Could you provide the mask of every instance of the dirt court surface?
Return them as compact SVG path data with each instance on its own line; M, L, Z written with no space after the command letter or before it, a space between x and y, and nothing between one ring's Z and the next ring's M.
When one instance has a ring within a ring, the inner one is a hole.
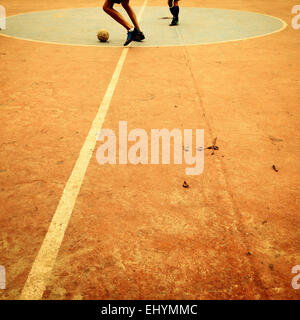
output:
M254 39L206 45L140 48L129 48L102 127L118 131L119 120L128 121L128 129L143 128L149 133L152 128L205 129L205 146L211 145L216 137L219 149L212 155L210 150L205 150L205 166L203 174L189 177L185 173L185 165L99 165L96 159L96 150L101 143L97 143L86 172L56 255L55 251L56 237L48 243L49 259L45 263L51 270L40 268L38 274L43 277L30 282L28 292L33 292L33 298L52 299L300 299L300 291L292 288L292 267L300 264L300 216L299 212L300 176L299 110L300 92L300 31L291 27L293 1L238 0L210 1L181 0L181 5L185 7L230 9L260 13L276 17L286 22L287 27L279 32ZM124 48L85 47L35 42L0 36L0 264L6 268L6 290L0 290L0 299L19 299L38 255L69 178L73 170ZM76 8L99 8L104 1L33 1L1 0L8 16L35 11ZM147 6L166 6L165 0L149 0ZM145 1L134 0L133 4L140 8ZM34 291L43 282L40 296ZM183 181L187 181L189 188L182 188ZM82 27L74 22L74 28Z

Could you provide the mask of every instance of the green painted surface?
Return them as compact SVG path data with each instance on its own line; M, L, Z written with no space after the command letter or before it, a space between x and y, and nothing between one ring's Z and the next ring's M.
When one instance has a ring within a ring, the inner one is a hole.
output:
M147 39L142 43L133 43L133 46L167 46L203 44L244 39L252 37L260 36L278 31L284 27L284 22L277 18L256 13L230 10L195 8L181 8L181 18L179 27L168 27L170 14L167 7L147 7L143 15L141 25ZM55 43L76 45L113 46L121 46L126 37L126 30L103 12L102 8L81 8L79 9L70 9L43 11L18 15L7 18L7 28L0 33L20 38ZM97 31L103 28L107 29L111 35L108 43L99 43L96 37ZM120 6L116 6L117 10L124 12ZM140 8L135 8L137 13Z

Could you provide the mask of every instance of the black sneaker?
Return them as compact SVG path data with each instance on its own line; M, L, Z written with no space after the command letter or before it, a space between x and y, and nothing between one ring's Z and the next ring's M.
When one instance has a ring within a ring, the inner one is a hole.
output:
M144 32L142 32L137 29L135 29L134 41L139 41L137 42L144 40L145 38L144 34L142 33Z
M127 34L127 38L124 44L124 46L126 46L131 43L134 39L135 33L136 33L135 29L132 31L128 31Z
M179 21L179 19L174 17L173 17L172 21L170 25L170 26L174 26L178 25Z

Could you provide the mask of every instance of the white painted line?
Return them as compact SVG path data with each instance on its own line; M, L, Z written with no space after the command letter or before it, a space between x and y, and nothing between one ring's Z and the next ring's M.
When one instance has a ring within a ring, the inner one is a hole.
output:
M279 29L268 33L255 36L252 36L244 38L240 38L229 40L223 40L211 42L198 43L194 44L189 44L167 45L147 45L147 41L144 46L143 44L135 48L154 48L161 47L168 48L166 47L197 46L221 44L224 44L234 42L250 40L272 35L281 32L287 28L288 24L282 19L274 16L253 11L243 11L246 12L250 12L259 14L267 17L271 17L278 20L282 23L282 27ZM0 36L8 38L33 42L44 44L69 46L78 47L86 47L109 48L119 48L123 46L117 45L102 46L96 45L72 44L51 42L47 41L28 39L30 38L23 38L5 34L1 33L0 32ZM8 18L27 14L40 12L42 11L32 11L28 12L9 16L6 17ZM242 11L235 9L230 9L222 8L222 10L235 11ZM42 10L45 11L57 11L55 10ZM219 8L208 8L211 9L221 9ZM143 6L140 11L144 11ZM67 9L59 9L62 10L69 10ZM85 9L83 8L76 8L79 9Z
M83 145L75 165L63 191L61 198L43 242L25 284L20 297L21 300L36 300L41 299L56 260L58 252L60 247L74 207L87 169L95 148L97 135L101 129L103 124L113 96L116 87L129 49L124 47L110 82L87 137ZM145 0L137 18L140 20L147 4L147 0Z

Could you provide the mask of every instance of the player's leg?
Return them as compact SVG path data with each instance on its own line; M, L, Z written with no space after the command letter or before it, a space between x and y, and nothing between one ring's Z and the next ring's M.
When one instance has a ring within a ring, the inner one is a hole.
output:
M180 12L179 5L179 0L168 0L169 9L173 16L172 22L171 22L170 26L174 26L178 25L179 19L179 10Z
M141 31L141 30L138 23L136 15L129 3L129 0L123 0L121 3L121 4L127 13L131 20L134 26L137 30Z
M129 30L128 33L127 39L124 45L126 46L127 45L131 42L134 41L141 41L146 38L145 37L140 28L137 20L136 15L129 3L130 0L122 0L121 3L123 7L127 13L131 20L134 26L134 28L133 30Z
M133 26L127 22L121 14L113 8L115 1L111 0L106 0L103 6L103 10L115 20L128 30L134 29L133 28Z

